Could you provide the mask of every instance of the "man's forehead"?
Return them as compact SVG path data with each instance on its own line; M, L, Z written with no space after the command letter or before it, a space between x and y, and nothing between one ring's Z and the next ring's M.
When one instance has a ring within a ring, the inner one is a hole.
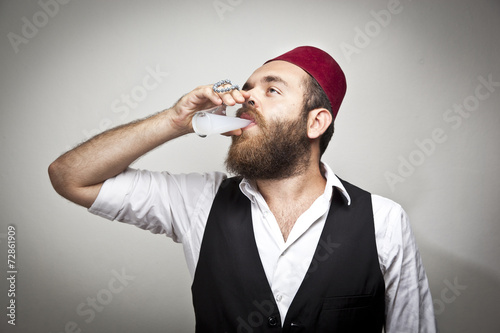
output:
M253 86L261 81L264 81L261 83L272 81L280 81L284 84L290 87L297 87L302 85L302 83L308 74L301 68L293 64L286 61L277 60L267 63L255 70L245 83L246 86Z

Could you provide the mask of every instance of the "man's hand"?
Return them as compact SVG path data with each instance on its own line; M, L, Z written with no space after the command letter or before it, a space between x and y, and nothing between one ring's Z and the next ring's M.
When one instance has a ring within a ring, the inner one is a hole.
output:
M206 85L198 87L181 98L172 109L172 127L189 132L193 132L191 121L195 112L204 110L224 104L230 106L234 105L237 103L242 104L251 96L248 92L240 90L235 90L225 93L217 93L212 90L213 85Z
M104 181L122 172L134 161L151 150L168 141L185 134L193 132L191 121L195 112L223 104L232 105L239 103L244 103L249 96L248 92L235 90L225 93L215 93L212 89L212 85L205 85L197 88L184 96L171 108L154 115L148 118L111 129L92 138L74 149L67 152L54 161L49 167L49 175L54 189L61 195L71 201L88 208L92 205L96 198Z

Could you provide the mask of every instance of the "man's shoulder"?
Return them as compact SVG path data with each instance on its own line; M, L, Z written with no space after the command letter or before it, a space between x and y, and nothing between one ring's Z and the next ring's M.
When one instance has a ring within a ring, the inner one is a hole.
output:
M396 202L391 199L376 194L372 194L372 203L373 209L374 219L379 228L385 229L388 228L385 232L391 234L395 232L398 234L407 229L409 225L409 219L406 212L400 204ZM397 229L400 232L396 232Z
M399 210L403 210L402 206L397 202L389 198L382 196L378 194L374 194L372 193L371 195L373 204L379 207L386 208L384 209Z
M400 204L395 201L391 199L375 193L373 193L369 190L365 188L361 187L343 179L339 178L344 186L349 195L352 195L352 189L366 193L370 195L374 212L380 215L384 215L401 216L405 214L404 210Z

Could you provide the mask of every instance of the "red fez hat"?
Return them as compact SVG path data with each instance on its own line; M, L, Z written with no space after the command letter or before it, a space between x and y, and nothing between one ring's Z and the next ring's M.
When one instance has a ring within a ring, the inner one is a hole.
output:
M266 61L266 63L277 60L287 61L301 68L315 78L327 96L331 105L333 115L333 119L335 119L346 91L346 81L344 73L336 61L327 53L317 48L309 46L301 46L270 60Z

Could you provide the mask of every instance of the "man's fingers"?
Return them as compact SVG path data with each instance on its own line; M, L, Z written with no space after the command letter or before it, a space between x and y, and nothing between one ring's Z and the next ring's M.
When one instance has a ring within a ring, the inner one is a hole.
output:
M251 94L250 96L250 93L244 90L240 90L239 92L242 96L244 100L245 101L250 98Z
M233 94L227 93L219 94L219 95L222 99L223 103L226 105L232 106L236 104L236 102L232 95Z
M201 100L199 101L206 101L206 99L209 99L213 104L218 105L222 104L223 100L219 94L215 93L212 89L212 85L207 85L200 87L196 96Z
M250 94L248 92L240 90L233 90L231 93L232 96L236 103L242 104L246 102L246 101L250 96Z
M236 89L232 89L231 91L225 92L216 93L222 100L224 104L232 106L236 104L237 103L241 104L245 103L246 99L250 97L249 93L245 91ZM222 88L226 88L231 87L227 84L222 86Z
M223 104L230 106L234 106L236 104L241 104L245 103L250 94L246 91L234 89L228 92L218 93L213 90L213 85L213 84L200 86L184 96L174 107L177 111L178 115L182 117L186 117L191 116L193 112L209 109L215 106L219 106Z
M241 104L245 103L246 99L246 98L242 93L241 91L235 89L229 92L222 93L218 93L218 94L222 99L224 103L224 104L232 106L236 104Z

